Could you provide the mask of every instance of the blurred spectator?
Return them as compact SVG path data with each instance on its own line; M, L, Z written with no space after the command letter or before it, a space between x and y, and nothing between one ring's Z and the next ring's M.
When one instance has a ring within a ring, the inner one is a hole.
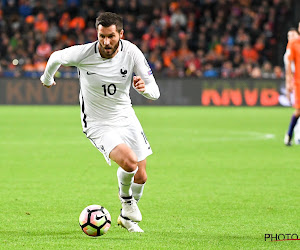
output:
M212 67L214 66L210 63L209 63L205 65L204 68L203 76L206 77L218 77L219 75L216 69Z
M32 8L30 4L30 1L28 0L20 0L19 3L19 14L24 18L25 18L30 15L32 14Z
M252 47L251 47L249 43L245 43L243 46L242 53L243 59L245 63L257 63L259 56L259 55L256 50Z
M257 79L262 78L262 75L260 67L256 66L255 66L252 71L250 76L253 78L259 78Z
M266 61L265 63L264 61L261 72L262 78L273 78L273 70L272 66L270 62Z
M54 21L51 21L49 25L49 29L46 35L47 41L49 41L49 43L54 43L56 41L60 39L60 34L61 36L59 28Z
M275 65L274 70L273 78L279 79L283 79L284 78L284 74L282 68L280 66L276 66Z
M171 15L171 26L173 27L177 25L178 23L181 27L185 27L187 23L187 20L185 15L179 7L180 6L177 6L172 9L175 9L171 12L173 12Z
M202 66L201 63L200 58L198 58L195 54L191 53L190 56L191 57L187 59L185 63L185 69L186 67L185 74L187 76L192 76L201 77L203 74L201 70Z
M6 15L4 16L11 17L19 14L18 6L17 5L17 1L15 0L6 0L8 1L3 1L3 7L2 5L3 10L2 8L4 14Z
M79 16L77 16L75 17L71 20L69 24L70 28L75 29L79 29L81 32L85 27L86 26L84 18Z
M48 58L52 52L52 48L50 44L48 43L47 42L45 37L43 37L40 43L37 47L36 50L36 54L41 57L45 59L45 60L48 59Z
M24 71L29 72L34 72L36 70L32 59L30 58L26 58L23 68Z
M36 56L35 55L34 62L34 66L35 70L39 72L43 72L45 69L47 61L42 57Z
M168 47L163 53L162 55L164 66L168 68L168 67L172 67L173 62L172 61L176 56L176 52L172 47Z
M235 75L233 70L232 63L231 61L225 61L222 66L221 71L221 77L224 78L233 78Z
M35 31L39 32L39 31L45 34L48 30L48 22L43 12L39 12L36 18L34 23L34 27Z

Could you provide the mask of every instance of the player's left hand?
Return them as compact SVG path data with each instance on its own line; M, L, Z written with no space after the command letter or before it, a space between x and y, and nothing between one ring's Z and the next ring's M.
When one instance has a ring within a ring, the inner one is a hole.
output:
M133 84L137 91L138 90L140 92L144 92L145 90L145 83L140 76L134 76L133 79Z

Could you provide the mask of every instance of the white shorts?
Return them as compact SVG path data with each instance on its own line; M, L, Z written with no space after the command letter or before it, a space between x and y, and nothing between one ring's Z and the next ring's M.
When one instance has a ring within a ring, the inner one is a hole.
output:
M130 122L126 122L126 125L122 124L122 126L117 124L111 125L95 125L95 124L86 131L87 137L92 143L103 155L108 164L111 165L111 161L109 157L110 152L118 145L124 143L130 147L135 153L139 161L146 159L146 157L152 154L152 151L150 145L139 121L135 115L128 118Z

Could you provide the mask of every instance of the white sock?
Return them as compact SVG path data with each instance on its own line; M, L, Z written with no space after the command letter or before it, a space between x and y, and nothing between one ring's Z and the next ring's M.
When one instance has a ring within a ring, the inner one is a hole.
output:
M131 190L132 188L132 194L136 201L138 202L142 196L144 188L145 182L144 184L132 183Z
M131 187L134 179L134 175L135 175L138 169L138 166L137 169L131 172L128 172L123 169L124 168L119 167L117 171L118 182L119 186L119 192L121 197L127 197L132 196L132 191Z

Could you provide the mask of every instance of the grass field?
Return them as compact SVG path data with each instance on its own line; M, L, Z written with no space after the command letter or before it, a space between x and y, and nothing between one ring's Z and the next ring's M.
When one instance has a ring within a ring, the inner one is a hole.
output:
M79 106L0 106L0 212L0 249L291 249L300 248L300 241L287 241L273 242L265 241L265 234L298 234L300 239L300 208L299 189L300 169L299 146L287 147L283 146L283 136L287 128L292 109L286 108L212 108L190 107L134 107L154 152L148 159L148 181L146 185L144 195L139 204L144 217L139 226L145 230L145 234L132 234L117 226L116 221L120 207L117 195L116 165L108 166L103 157L85 137L81 130ZM92 204L100 204L108 209L112 216L112 227L105 236L96 238L86 236L78 225L78 217L83 208Z

